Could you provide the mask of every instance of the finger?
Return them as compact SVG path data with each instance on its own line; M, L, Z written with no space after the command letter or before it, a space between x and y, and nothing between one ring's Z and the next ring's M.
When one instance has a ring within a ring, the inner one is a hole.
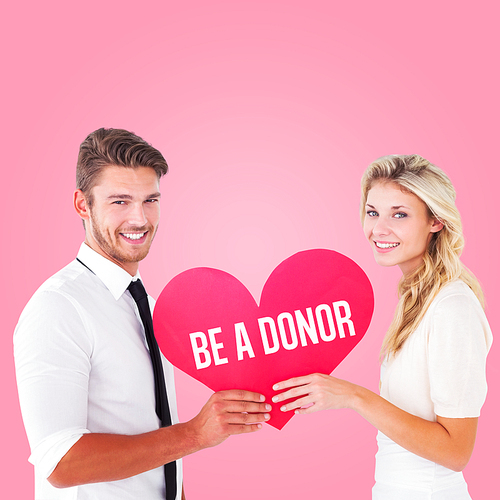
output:
M261 402L265 401L265 396L261 394L254 392L250 391L233 389L234 390L226 390L215 393L216 396L220 397L225 400L240 401L246 401Z
M230 435L234 435L248 433L255 432L259 430L263 427L261 423L257 423L259 424L241 425L229 425L228 428L228 432Z
M239 425L243 424L245 425L261 423L268 421L271 418L269 413L258 413L254 414L248 413L227 413L223 418L226 424L233 425Z
M310 385L304 385L297 387L295 387L287 391L274 396L273 395L272 401L275 403L287 400L293 398L295 398L309 394L310 394L311 390Z
M295 410L311 404L315 402L315 400L313 396L312 395L308 395L308 396L292 401L280 407L280 410L284 412Z
M234 401L230 400L221 402L218 408L220 412L231 413L264 413L272 411L272 406L267 403L257 403L245 401Z
M292 387L304 385L310 382L311 380L311 375L307 375L307 376L296 377L289 379L285 381L279 382L273 385L273 390L278 391L276 390L281 390L286 389Z
M316 404L314 403L311 404L311 405L306 408L300 408L295 410L295 414L309 414L320 410Z

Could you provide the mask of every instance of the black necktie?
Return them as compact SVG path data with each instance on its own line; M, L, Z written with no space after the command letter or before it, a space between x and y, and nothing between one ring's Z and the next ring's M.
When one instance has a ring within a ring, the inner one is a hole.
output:
M161 422L163 427L172 425L166 390L164 375L159 348L153 332L153 324L147 294L140 279L130 282L128 289L137 304L140 316L144 326L145 334L151 358L154 375L156 407L156 412ZM166 500L174 500L176 496L176 461L165 464L166 496Z

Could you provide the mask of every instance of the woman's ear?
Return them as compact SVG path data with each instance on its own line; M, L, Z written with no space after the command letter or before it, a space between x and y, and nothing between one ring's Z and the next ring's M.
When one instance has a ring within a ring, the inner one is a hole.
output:
M444 224L439 220L435 218L434 219L430 229L431 233L436 233L442 230L444 226Z

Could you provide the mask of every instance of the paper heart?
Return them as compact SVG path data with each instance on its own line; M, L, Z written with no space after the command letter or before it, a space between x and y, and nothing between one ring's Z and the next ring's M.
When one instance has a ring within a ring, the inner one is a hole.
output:
M160 349L172 364L215 391L230 389L244 389L261 393L270 401L273 395L272 385L278 381L315 372L330 374L363 337L370 323L373 311L373 291L367 276L359 266L346 256L331 250L315 249L300 252L283 261L272 273L264 285L259 306L244 285L233 276L223 271L210 268L194 268L177 275L166 285L156 304L154 312L154 328ZM280 430L294 414L284 413L273 406L269 424Z

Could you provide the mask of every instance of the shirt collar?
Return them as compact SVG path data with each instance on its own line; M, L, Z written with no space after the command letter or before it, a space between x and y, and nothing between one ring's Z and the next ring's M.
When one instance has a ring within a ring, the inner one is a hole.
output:
M84 263L103 283L117 301L121 297L126 290L132 280L140 279L139 272L133 277L123 269L108 259L98 253L91 248L85 242L83 242L78 253L78 259Z

